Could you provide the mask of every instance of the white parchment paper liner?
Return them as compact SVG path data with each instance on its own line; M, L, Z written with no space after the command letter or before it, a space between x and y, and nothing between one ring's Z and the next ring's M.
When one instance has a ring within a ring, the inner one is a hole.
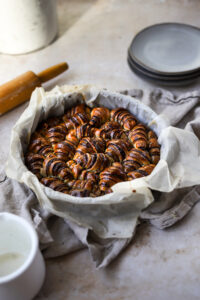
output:
M162 115L158 115L139 101L127 96L90 86L83 86L67 86L57 87L49 92L45 92L43 88L37 88L32 95L29 105L20 118L12 130L10 152L9 158L7 162L6 171L8 176L20 182L24 183L34 191L41 205L53 213L74 222L79 225L93 230L100 238L131 238L134 232L140 212L154 200L150 189L166 192L172 191L176 188L188 187L200 183L200 145L199 141L193 133L180 129L169 126L167 126L167 122ZM63 114L65 109L81 101L85 101L91 107L99 105L107 107L111 109L117 107L123 107L128 109L132 113L142 122L151 128L157 133L161 147L161 159L151 175L146 177L127 182L119 183L112 187L113 193L103 196L94 198L88 197L85 198L75 197L58 192L46 187L39 182L36 176L29 171L24 164L24 154L30 139L31 133L35 131L38 123L42 120L54 115L58 116Z

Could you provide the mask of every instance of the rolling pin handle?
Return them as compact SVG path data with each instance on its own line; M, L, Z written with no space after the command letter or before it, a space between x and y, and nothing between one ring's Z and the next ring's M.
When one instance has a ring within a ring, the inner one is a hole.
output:
M65 62L58 64L48 68L49 69L46 69L38 74L37 75L37 76L39 79L41 83L43 83L57 76L65 71L69 68L68 64Z
M0 86L0 115L1 115L12 109L17 106L26 101L30 98L31 94L35 88L41 86L41 84L55 77L63 72L68 69L68 64L65 62L58 64L47 69L41 72L37 76L33 71L29 71L6 83Z

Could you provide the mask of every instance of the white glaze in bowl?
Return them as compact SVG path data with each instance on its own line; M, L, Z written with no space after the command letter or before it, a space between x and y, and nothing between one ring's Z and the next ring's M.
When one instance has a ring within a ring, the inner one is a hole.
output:
M33 227L24 219L15 215L8 213L0 213L0 299L7 300L13 300L17 299L24 300L32 299L38 292L44 280L45 272L45 268L44 261L38 247L38 237Z

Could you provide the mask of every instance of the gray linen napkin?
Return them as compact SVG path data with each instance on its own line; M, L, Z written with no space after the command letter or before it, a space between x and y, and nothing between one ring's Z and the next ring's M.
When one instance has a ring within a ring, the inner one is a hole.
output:
M100 239L91 231L59 217L52 215L40 207L34 193L24 185L6 177L5 172L0 172L0 211L5 211L17 214L25 218L33 224L38 234L40 242L40 246L46 258L54 257L66 254L87 246L93 260L98 268L107 266L127 245L131 239L110 239L104 240ZM122 91L121 93L130 95L139 99L158 113L163 114L168 118L171 125L180 127L193 132L200 138L200 109L199 104L200 96L200 92L196 91L179 96L177 96L165 90L157 89L148 94L140 90L133 89ZM191 209L200 198L200 186L194 186L196 187L176 190L170 193L159 193L154 191L155 202L142 212L140 217L141 221L146 220L158 228L163 229L172 225L184 217Z

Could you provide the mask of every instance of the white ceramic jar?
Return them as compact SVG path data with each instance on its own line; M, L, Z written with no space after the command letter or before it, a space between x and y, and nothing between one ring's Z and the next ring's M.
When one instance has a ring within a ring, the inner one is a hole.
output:
M46 46L54 39L57 33L57 23L56 4L56 0L0 0L0 52L10 54L20 54L30 52Z

